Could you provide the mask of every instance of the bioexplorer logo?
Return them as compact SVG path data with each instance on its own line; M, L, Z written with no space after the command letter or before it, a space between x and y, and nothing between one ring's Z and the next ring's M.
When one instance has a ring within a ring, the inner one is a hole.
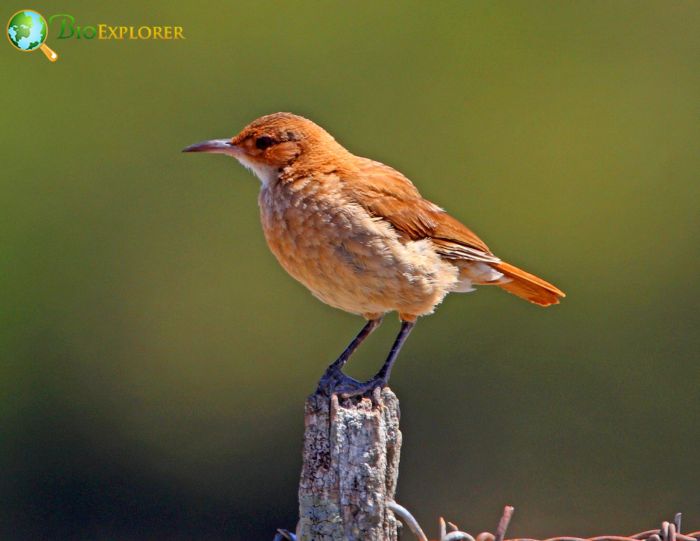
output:
M185 39L183 27L167 25L157 26L146 25L136 26L114 25L103 23L88 25L82 25L76 24L76 19L73 15L66 13L53 14L48 19L48 24L44 16L33 10L27 9L16 12L8 21L7 34L10 43L18 50L28 52L40 49L52 63L57 60L58 55L44 43L49 31L49 24L56 35L56 39L99 40L180 40Z
M7 35L10 42L16 49L25 52L30 52L40 49L51 62L55 62L59 56L45 44L48 33L48 24L42 15L35 11L31 10L20 10L10 17L7 28Z

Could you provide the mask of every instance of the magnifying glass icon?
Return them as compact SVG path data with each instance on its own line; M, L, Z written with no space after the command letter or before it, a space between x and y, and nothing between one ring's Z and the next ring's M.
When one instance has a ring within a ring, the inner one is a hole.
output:
M42 51L49 61L54 62L58 59L58 54L45 44L46 39L48 35L48 25L45 19L42 15L35 11L26 9L17 12L8 20L7 31L7 35L10 42L15 48L23 52L32 52L38 49Z

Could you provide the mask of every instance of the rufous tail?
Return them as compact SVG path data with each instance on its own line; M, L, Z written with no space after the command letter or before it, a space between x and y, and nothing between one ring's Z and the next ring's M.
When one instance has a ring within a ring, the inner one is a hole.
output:
M559 299L565 297L565 293L560 290L555 286L542 279L512 265L504 262L490 265L511 280L504 283L495 283L502 289L538 305L543 306L547 306L559 303Z

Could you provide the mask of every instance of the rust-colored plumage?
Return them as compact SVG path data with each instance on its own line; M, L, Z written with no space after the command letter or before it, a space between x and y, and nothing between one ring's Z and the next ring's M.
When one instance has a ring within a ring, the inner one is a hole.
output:
M508 263L502 262L493 266L512 281L498 284L501 288L522 298L539 305L546 306L559 303L559 298L566 296L561 290L544 280L512 265Z
M431 313L448 293L473 291L473 285L494 285L540 306L556 304L564 293L548 282L500 260L475 233L435 204L425 199L405 176L387 165L351 154L327 132L309 120L289 113L278 113L258 118L230 140L215 140L194 145L185 150L223 153L233 156L256 174L262 183L259 201L264 232L270 248L284 268L322 301L349 312L363 315L370 322L324 376L326 385L349 392L363 392L373 385L385 383L396 355L417 317ZM402 330L382 371L370 382L361 384L341 374L340 369L355 348L376 326L384 313L397 310L402 323Z

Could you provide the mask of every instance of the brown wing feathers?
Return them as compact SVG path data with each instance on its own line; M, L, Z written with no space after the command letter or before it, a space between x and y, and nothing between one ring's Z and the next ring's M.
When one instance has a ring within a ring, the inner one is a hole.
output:
M349 196L373 214L391 223L398 232L412 240L432 238L439 252L446 257L468 259L478 261L496 262L500 260L492 254L484 242L469 229L438 206L423 198L413 184L399 172L381 163L362 158L359 174L363 182L349 182Z
M509 280L494 284L509 292L538 305L545 306L558 303L565 294L553 285L542 279L505 262L494 256L485 243L472 231L436 205L423 198L413 184L399 172L381 163L361 158L359 172L362 182L349 182L349 195L372 215L386 220L401 234L412 240L431 238L438 252L445 258L459 260L485 262L506 276Z

